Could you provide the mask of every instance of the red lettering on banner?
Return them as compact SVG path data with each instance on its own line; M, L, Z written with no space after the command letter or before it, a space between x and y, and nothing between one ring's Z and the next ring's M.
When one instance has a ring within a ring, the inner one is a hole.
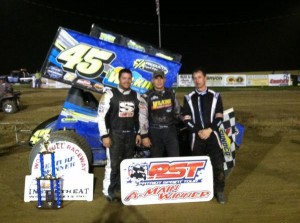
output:
M272 79L271 78L270 83L275 84L277 83L282 84L288 84L288 80L286 79Z
M138 192L139 191L132 191L131 193L126 196L124 200L127 201L131 200L132 199L137 199L139 197Z
M157 194L163 193L167 193L171 192L176 191L179 189L180 185L174 185L170 186L164 186L160 187L160 186L152 188L150 188L145 191L144 196L159 195Z
M198 169L200 168L204 168L206 161L197 161L193 162L184 162L164 163L155 163L150 166L148 178L151 179L171 179L190 178L194 178Z
M40 160L41 159L37 158L35 163L34 164L34 169L39 169L40 167Z
M126 201L135 200L139 198L143 198L147 199L148 196L157 196L159 200L166 200L187 199L196 199L207 198L212 193L209 191L205 191L207 190L201 191L188 191L178 192L180 185L178 184L179 185L167 186L163 186L159 187L149 188L142 194L141 194L136 190L131 192L126 196L124 200Z
M205 198L209 196L210 194L210 192L208 191L193 191L189 192L183 191L185 192L179 192L167 193L163 193L159 194L159 200L163 200L186 199L190 199Z

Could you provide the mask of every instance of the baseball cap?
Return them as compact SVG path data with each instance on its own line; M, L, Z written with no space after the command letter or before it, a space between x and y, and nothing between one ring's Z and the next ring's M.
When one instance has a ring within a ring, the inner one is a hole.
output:
M159 70L155 71L153 73L153 78L155 78L159 76L163 78L165 77L165 73L163 71Z

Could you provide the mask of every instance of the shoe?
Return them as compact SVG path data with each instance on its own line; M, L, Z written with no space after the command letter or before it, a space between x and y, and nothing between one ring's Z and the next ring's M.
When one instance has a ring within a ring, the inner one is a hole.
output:
M227 201L226 197L224 193L225 192L217 192L215 196L218 202L218 203L223 204L225 204Z
M105 196L107 200L107 201L112 202L120 202L121 200L121 199L113 195L107 194L109 195L105 195Z
M116 189L115 192L115 197L119 198L120 200L121 196L121 190L120 189Z

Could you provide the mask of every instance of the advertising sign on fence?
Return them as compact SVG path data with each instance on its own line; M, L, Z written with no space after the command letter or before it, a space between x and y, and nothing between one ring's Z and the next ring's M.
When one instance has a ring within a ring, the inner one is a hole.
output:
M179 76L178 74L177 82L177 86L180 87L193 87L194 85L194 83L192 79L192 75L190 74L180 74Z
M207 86L212 87L235 87L246 86L246 75L242 74L207 74ZM192 74L181 74L179 75L178 76L178 87L194 87L194 83L192 78Z
M247 81L246 85L249 86L268 86L269 84L269 76L267 75L247 75Z
M290 82L290 74L270 74L269 77L269 86L288 86Z
M237 87L246 86L246 75L242 74L237 74L227 75L228 74L224 75L225 81L224 86L229 87Z
M225 78L223 75L212 74L208 74L207 77L207 86L224 86Z

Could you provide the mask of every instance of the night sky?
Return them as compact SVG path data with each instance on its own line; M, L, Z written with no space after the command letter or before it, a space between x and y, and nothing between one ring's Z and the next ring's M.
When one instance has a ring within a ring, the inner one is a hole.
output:
M167 0L160 0L161 38L162 48L182 55L182 67L179 73L190 73L194 67L201 66L206 67L209 73L222 72L264 71L300 69L300 1L270 1L244 0L237 3L231 0L223 1L212 0L208 1L187 0L183 1ZM32 73L41 68L59 26L88 34L93 23L107 30L148 43L158 48L158 18L156 12L155 0L124 0L120 1L106 0L83 0L81 4L77 1L59 0L0 0L0 42L1 52L0 75L4 75L15 69L26 68Z

